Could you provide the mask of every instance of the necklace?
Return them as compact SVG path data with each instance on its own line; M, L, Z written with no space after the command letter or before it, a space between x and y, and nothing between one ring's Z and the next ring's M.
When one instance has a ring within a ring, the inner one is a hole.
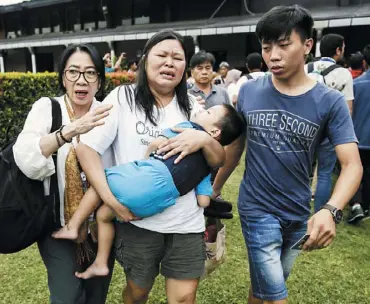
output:
M68 114L71 122L72 122L76 119L75 118L74 112L69 103L67 100L67 96L65 94L64 96L64 100Z

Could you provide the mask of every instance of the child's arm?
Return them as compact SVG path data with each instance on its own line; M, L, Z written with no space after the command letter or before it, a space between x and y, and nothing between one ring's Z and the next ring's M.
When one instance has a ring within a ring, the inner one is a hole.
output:
M213 189L211 183L211 174L210 174L204 178L197 186L195 190L197 197L198 205L203 208L207 207L210 203L210 198L213 192Z
M146 151L145 155L145 159L148 159L151 153L157 150L160 144L161 144L168 139L167 138L163 136L159 136L159 137L152 141L149 145Z
M206 195L197 195L197 201L199 206L203 208L205 208L209 206L210 202L210 196Z

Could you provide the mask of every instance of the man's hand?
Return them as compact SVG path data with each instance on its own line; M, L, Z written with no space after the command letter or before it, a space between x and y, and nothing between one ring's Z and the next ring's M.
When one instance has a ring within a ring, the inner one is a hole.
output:
M308 250L321 249L326 247L330 245L334 239L336 235L336 226L334 220L330 211L326 209L322 209L316 213L312 216L308 222L308 225L306 234L310 235L309 239L305 242L303 246L303 250Z

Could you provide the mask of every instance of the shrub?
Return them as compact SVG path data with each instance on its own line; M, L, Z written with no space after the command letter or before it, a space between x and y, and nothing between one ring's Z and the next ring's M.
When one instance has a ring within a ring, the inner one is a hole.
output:
M35 74L29 73L0 73L0 148L7 142L7 129L11 128L8 134L10 137L16 135L22 128L26 117L33 103L41 97L52 97L61 95L58 84L57 73L39 73ZM135 79L135 75L127 72L120 73L108 73L106 82L105 93L106 95L117 86L124 83L132 83Z

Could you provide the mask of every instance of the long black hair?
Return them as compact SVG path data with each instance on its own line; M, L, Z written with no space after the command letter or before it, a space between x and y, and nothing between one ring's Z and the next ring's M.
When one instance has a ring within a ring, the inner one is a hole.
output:
M162 41L170 39L179 41L185 53L185 58L187 58L186 54L186 50L183 37L172 30L162 30L151 37L146 44L143 51L143 56L138 65L138 74L136 82L135 95L135 103L138 108L145 113L146 118L154 125L157 125L156 121L159 117L155 115L154 108L153 106L157 104L156 98L151 91L148 82L147 74L145 68L148 54L153 47ZM181 111L189 120L190 118L191 106L188 98L186 80L186 71L184 70L181 81L175 88L178 104Z
M60 58L58 70L58 80L60 89L65 94L66 90L63 83L63 78L64 70L66 66L68 60L74 53L79 52L84 52L88 54L91 58L98 73L98 78L100 87L99 88L96 95L99 96L103 96L105 84L105 68L104 63L98 51L93 45L89 44L74 44L67 47L63 52Z

